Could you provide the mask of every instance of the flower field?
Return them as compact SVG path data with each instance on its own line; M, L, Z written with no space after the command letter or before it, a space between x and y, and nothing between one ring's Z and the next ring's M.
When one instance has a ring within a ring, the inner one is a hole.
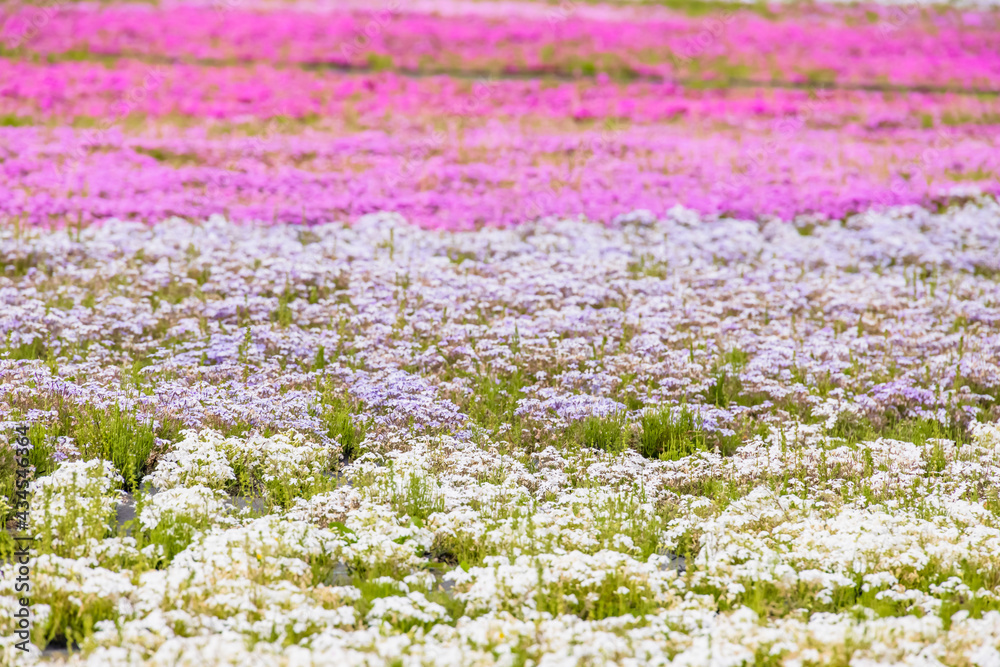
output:
M371 3L316 0L159 1L0 5L0 665L563 665L1000 666L1000 11L988 2L941 5L619 3L459 0Z

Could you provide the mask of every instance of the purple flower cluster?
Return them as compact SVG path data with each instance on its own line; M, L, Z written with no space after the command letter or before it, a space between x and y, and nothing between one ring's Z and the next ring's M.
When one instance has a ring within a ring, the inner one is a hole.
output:
M65 406L124 407L157 424L267 430L296 429L326 441L325 396L330 387L357 406L359 423L463 433L471 426L497 428L482 412L484 398L508 407L496 419L520 420L552 434L570 422L649 407L689 405L709 429L726 429L740 419L824 421L848 413L878 418L993 419L1000 384L997 287L1000 210L992 199L936 214L915 207L855 216L844 221L752 222L699 215L679 206L658 217L639 212L609 227L557 221L473 233L422 231L390 215L366 216L355 225L241 227L217 218L197 225L174 219L153 227L115 222L76 231L4 231L1 286L6 306L0 318L7 359L0 364L5 415L29 409L64 410Z

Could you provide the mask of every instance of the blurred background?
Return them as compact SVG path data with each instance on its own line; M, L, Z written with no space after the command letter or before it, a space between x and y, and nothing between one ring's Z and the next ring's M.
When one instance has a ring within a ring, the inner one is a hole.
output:
M620 216L659 214L678 203L706 214L746 217L835 217L895 204L935 205L998 189L1000 104L1000 13L990 4L761 3L484 0L241 0L84 3L54 0L0 4L0 218L28 224L82 225L109 217L154 222L174 216L197 221L215 213L242 221L310 223L354 220L368 212L393 211L422 226L452 228L510 225L553 215L612 221Z

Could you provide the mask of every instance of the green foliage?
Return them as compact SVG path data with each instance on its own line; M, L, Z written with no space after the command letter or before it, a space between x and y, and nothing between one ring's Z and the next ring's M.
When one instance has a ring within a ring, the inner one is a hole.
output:
M24 277L30 268L37 268L44 269L46 264L46 257L40 253L33 251L29 251L23 256L16 256L12 257L4 256L0 256L0 269L4 275L16 278Z
M324 369L327 365L325 354L325 346L320 345L317 350L313 363L313 370L320 370Z
M511 373L482 374L459 372L457 376L467 378L470 392L460 394L454 394L450 397L462 411L469 416L472 422L510 444L515 449L523 449L529 452L534 450L538 443L522 418L515 414L519 399L524 397L523 387L531 383L519 367Z
M440 496L434 483L426 477L415 474L407 475L405 483L401 489L396 488L383 490L383 494L389 498L389 502L398 515L407 515L415 525L422 527L430 515L444 510L444 499ZM391 485L394 481L387 476L384 480Z
M121 531L136 540L136 548L140 551L151 544L159 547L149 555L144 565L151 568L162 568L191 544L199 533L209 531L214 524L207 516L193 516L178 512L166 511L159 514L158 519L153 526L144 529L139 520L144 508L149 501L147 489L139 488L134 495L134 508L135 518L128 521L121 527Z
M85 458L98 457L112 462L125 481L126 488L135 489L146 473L155 445L156 436L151 421L140 420L135 414L124 409L117 402L106 409L87 408L79 415L80 421L75 430L78 445Z
M743 442L756 436L765 437L769 432L767 424L748 417L737 418L726 431L733 431L730 435L720 430L707 430L697 412L684 405L678 409L667 406L644 411L635 423L630 421L626 413L617 413L604 417L592 416L572 426L570 430L579 434L575 437L584 445L614 454L633 448L647 458L666 460L678 460L701 451L714 451L724 456L731 456Z
M913 418L898 419L888 415L876 420L844 411L838 416L834 425L829 431L829 435L845 440L849 444L855 444L866 441L872 441L881 438L910 442L919 445L925 445L929 440L936 439L954 440L957 444L970 442L968 431L957 423L944 425L933 419Z
M81 595L74 595L68 592L64 593L50 589L32 599L34 604L45 604L50 608L44 624L33 629L32 642L41 647L46 647L52 644L57 646L78 647L94 633L97 623L101 621L112 621L119 618L119 611L116 602L111 599L102 599L98 592L88 592Z
M640 487L618 489L618 493L608 497L602 502L591 502L589 508L598 519L596 523L599 538L607 548L614 548L614 542L619 535L628 536L638 550L637 558L645 561L652 554L659 550L665 519L661 512L651 512L643 507L648 508L649 499Z
M706 399L708 403L726 409L731 403L739 403L739 399L743 392L743 384L738 373L730 370L725 366L715 372L713 383L706 392Z
M392 55L375 53L369 53L366 58L368 67L375 71L385 71L393 68L393 60Z
M291 303L299 297L290 287L286 287L284 291L279 296L279 300L278 307L271 314L271 321L275 322L284 328L291 325L294 318L294 314L289 305Z
M8 521L12 519L16 503L16 473L17 469L15 452L13 448L5 447L0 447L0 558L9 553L6 549L14 544L11 538L3 529Z
M318 407L323 422L326 427L328 437L338 441L341 446L341 454L343 462L350 462L361 454L361 445L367 435L368 425L366 420L361 417L362 408L361 404L342 394L338 394L331 385L321 385L318 389L321 393L321 401Z
M639 451L644 457L657 459L676 460L707 449L707 440L701 421L695 413L684 406L678 412L669 408L662 408L644 412L641 419L641 433L639 441Z
M40 423L34 423L28 430L28 438L32 444L32 448L29 452L28 457L30 465L34 468L34 474L35 478L48 475L55 470L56 464L54 460L56 435L46 426Z
M473 420L487 428L496 427L513 417L519 399L523 397L523 387L528 383L519 368L512 373L493 375L471 375L472 391L467 404Z
M654 612L657 606L651 591L622 576L605 576L597 587L588 587L570 586L559 583L547 586L545 591L537 597L539 611L552 613L553 615L574 614L584 620L596 620L630 614L640 617L645 614ZM628 592L621 592L622 588Z
M591 416L584 420L582 426L583 445L612 453L619 453L625 450L629 444L629 424L626 413L617 412L604 417Z
M88 549L91 541L103 539L109 535L114 514L114 499L119 484L117 480L104 474L105 462L90 462L84 470L73 470L71 474L64 470L58 483L44 484L31 495L30 529L37 537L34 546L38 553L49 553L68 558L78 557Z
M796 614L804 608L813 612L854 613L860 620L872 613L877 617L895 617L909 615L923 616L927 612L911 600L887 598L879 595L880 587L865 588L862 574L856 574L854 584L835 588L826 600L817 597L818 587L802 583L794 585L780 585L767 581L744 580L742 584L745 590L732 599L726 599L724 592L707 587L699 591L717 596L720 610L727 611L745 605L762 617L778 618ZM989 590L1000 582L997 568L987 568L980 564L963 563L960 568L943 570L932 560L921 568L897 572L901 580L907 580L908 587L928 593L932 586L939 586L950 579L958 579L972 591ZM938 591L935 595L944 599L938 614L948 629L952 615L959 611L967 611L972 618L981 618L984 612L1000 609L998 600L965 594L960 589L952 593Z
M0 114L0 127L24 127L33 125L35 123L31 118L19 116L12 114Z

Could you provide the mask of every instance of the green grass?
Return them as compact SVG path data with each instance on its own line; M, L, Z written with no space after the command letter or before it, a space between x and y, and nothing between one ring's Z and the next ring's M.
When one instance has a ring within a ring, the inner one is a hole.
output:
M0 114L0 127L27 127L35 124L34 120L28 117L19 116L12 114Z
M98 457L112 462L125 481L126 488L132 489L136 488L148 470L151 456L154 450L156 437L151 421L141 420L134 414L115 404L106 409L98 409L90 408L83 411L81 423L75 430L78 445L85 458Z
M626 413L621 412L602 417L593 416L570 426L570 438L578 441L585 446L614 454L620 453L630 448L651 459L666 460L677 460L704 451L711 451L730 457L743 442L757 436L766 436L769 430L766 424L747 417L737 419L727 428L733 433L728 435L719 430L706 429L703 421L695 410L685 404L678 409L667 406L645 410L634 423L629 420Z
M779 618L796 615L803 608L811 612L852 613L860 620L866 616L865 610L870 610L877 617L924 616L927 612L909 600L895 600L878 597L879 588L863 591L862 575L856 575L855 585L835 588L828 602L817 600L818 588L800 583L796 586L778 586L771 582L746 580L742 583L746 590L730 602L725 599L723 592L706 587L701 591L716 596L721 611L729 611L745 605L764 618ZM908 586L928 593L932 585L940 584L955 576L973 590L992 590L998 583L998 568L984 570L982 565L963 564L960 569L943 571L932 561L918 570L899 573L900 579L908 581ZM964 609L974 618L981 618L983 613L1000 609L1000 601L954 594L943 594L944 602L937 614L948 629L953 614Z
M866 441L872 441L882 438L910 442L921 446L933 439L942 439L951 440L957 443L966 443L970 441L968 430L958 424L944 425L934 420L914 418L901 419L890 416L884 416L876 420L848 413L840 413L833 427L829 431L829 435L844 440L851 445Z
M630 440L629 433L629 423L625 413L619 412L603 417L591 416L584 420L581 427L583 443L586 447L591 447L612 453L619 453L625 450L629 445Z
M641 432L638 445L639 452L648 458L675 460L688 456L698 451L708 450L708 441L700 420L697 415L684 405L679 412L666 408L644 412L641 419Z
M502 436L515 447L528 444L529 436L522 429L522 420L515 413L519 400L525 396L523 390L530 382L522 370L518 368L510 373L483 374L459 372L455 376L467 378L472 392L465 395L451 397L457 406L467 414L472 422L492 433L498 433L501 427L508 427Z
M368 426L366 422L359 417L361 410L359 405L339 396L326 394L323 398L323 408L322 419L327 429L327 435L341 444L341 457L344 462L350 462L361 454L361 445L367 434Z

